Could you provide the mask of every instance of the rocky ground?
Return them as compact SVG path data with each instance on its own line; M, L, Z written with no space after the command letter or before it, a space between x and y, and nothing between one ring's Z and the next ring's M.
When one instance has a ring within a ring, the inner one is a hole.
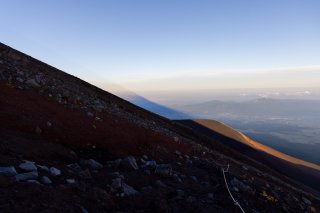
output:
M317 212L320 208L320 200L304 187L269 168L195 132L178 124L148 112L82 81L1 44L0 49L0 206L0 212L240 212L227 190L228 185L232 194L246 212ZM224 180L223 171L226 171Z

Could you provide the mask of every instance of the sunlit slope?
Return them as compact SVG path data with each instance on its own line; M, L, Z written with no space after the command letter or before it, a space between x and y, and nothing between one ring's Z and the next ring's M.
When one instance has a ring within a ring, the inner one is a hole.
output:
M257 150L258 150L262 151L279 158L290 162L296 164L302 165L311 168L315 169L320 171L320 166L299 159L285 154L275 150L269 147L252 140L240 132L239 132L232 128L220 122L213 120L199 119L197 119L193 121L199 124L220 134L240 142L249 146Z

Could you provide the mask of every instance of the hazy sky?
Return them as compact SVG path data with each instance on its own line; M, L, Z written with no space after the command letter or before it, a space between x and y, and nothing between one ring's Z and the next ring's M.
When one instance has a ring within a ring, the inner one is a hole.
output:
M174 0L116 0L110 1L50 0L1 0L0 25L0 38L2 42L72 74L91 82L97 82L101 85L106 81L118 84L136 90L195 89L254 87L275 87L281 85L297 86L320 85L320 0L314 0ZM291 79L288 84L287 79Z

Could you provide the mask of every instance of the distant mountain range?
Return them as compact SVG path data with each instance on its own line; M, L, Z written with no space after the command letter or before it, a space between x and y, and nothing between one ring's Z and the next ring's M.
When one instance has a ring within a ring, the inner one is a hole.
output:
M287 99L280 99L261 98L248 101L220 101L216 100L197 104L183 106L179 106L179 109L184 112L194 114L199 114L199 113L212 115L217 114L233 114L239 116L304 116L320 116L320 100L309 100Z

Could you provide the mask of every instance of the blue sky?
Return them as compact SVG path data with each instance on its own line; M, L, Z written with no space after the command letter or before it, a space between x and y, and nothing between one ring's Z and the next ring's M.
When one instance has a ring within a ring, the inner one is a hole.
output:
M211 76L235 73L241 75L241 73L278 72L282 68L286 69L286 74L288 68L299 69L304 72L305 67L320 67L320 0L207 0L192 1L184 0L123 0L103 1L57 0L52 1L44 0L1 0L0 18L0 38L2 42L31 55L54 66L91 82L110 82L134 89L143 82L141 90L149 90L153 85L154 80L158 78L158 87L166 88L166 78L178 79L182 76ZM179 88L188 87L190 80L185 84L181 83ZM272 80L266 84L272 86ZM197 88L196 84L191 88ZM201 80L197 84L201 85Z

